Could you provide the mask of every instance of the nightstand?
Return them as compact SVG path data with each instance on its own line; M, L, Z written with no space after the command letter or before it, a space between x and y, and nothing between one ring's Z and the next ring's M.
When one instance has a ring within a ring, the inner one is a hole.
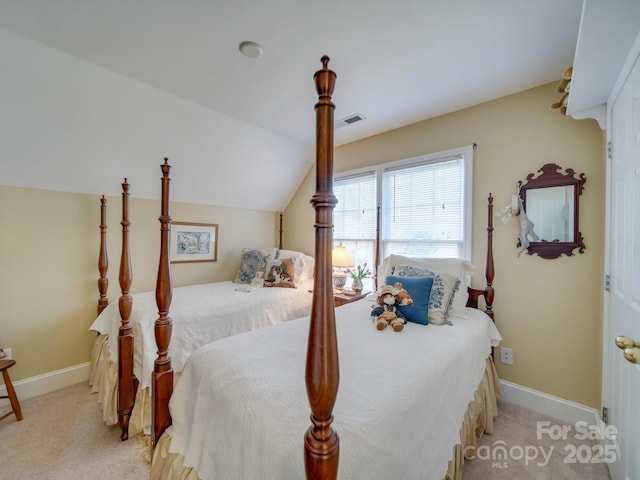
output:
M357 301L367 296L371 292L367 291L363 291L359 294L348 295L344 293L334 293L334 302L336 307L340 306Z

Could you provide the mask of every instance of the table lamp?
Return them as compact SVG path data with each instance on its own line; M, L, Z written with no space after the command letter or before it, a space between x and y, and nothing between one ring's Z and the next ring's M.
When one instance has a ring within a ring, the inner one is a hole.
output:
M345 267L354 267L354 262L347 248L341 244L332 249L332 263L334 270L332 275L333 279L333 285L336 290L342 292L344 288L347 274L343 270Z

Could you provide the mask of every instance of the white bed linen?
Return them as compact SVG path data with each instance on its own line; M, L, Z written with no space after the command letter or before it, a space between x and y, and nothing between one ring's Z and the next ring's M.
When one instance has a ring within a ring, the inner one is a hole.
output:
M482 311L469 309L465 318L452 318L453 326L407 324L402 332L378 331L370 320L371 302L359 301L336 309L341 379L334 415L334 425L340 437L339 477L345 479L416 479L443 479L459 435L465 412L484 373L491 345L497 345L502 338L491 321ZM172 438L169 451L185 456L185 465L194 468L202 480L217 480L234 478L287 479L304 479L303 436L310 424L304 372L309 317L213 342L194 352L186 365L170 403L173 425L168 431Z
M312 295L309 291L313 286L313 279L292 288L263 287L238 284L228 281L174 288L169 315L173 322L170 352L174 372L181 372L189 355L199 347L218 339L310 314ZM146 292L133 295L133 305L130 321L135 339L134 372L140 383L141 388L149 387L157 353L154 328L158 313L154 292ZM110 359L117 364L118 332L121 322L117 300L113 301L94 321L89 329L110 336Z

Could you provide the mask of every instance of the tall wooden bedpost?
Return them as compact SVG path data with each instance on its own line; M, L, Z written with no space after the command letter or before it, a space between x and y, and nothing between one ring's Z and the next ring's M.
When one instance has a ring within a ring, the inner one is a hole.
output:
M152 376L152 396L153 400L152 419L153 428L152 440L154 447L165 429L171 425L171 419L169 411L169 400L173 391L173 370L168 352L172 331L172 321L169 315L169 311L172 298L172 290L169 255L170 229L171 219L169 215L169 179L170 166L166 157L165 162L161 167L162 174L161 215L159 219L161 226L161 233L160 256L156 288L156 300L159 316L155 323L155 334L158 355L154 363L154 370Z
M98 315L107 307L108 303L107 293L108 287L108 279L106 275L108 268L108 258L106 244L106 233L107 229L106 218L106 205L107 201L104 195L100 198L100 245L98 261L99 276L98 283L99 298L98 302L97 311Z
M494 262L492 241L493 225L493 196L489 193L487 209L488 218L487 219L487 247L484 272L485 276L485 287L482 289L477 289L470 286L468 288L469 297L466 305L476 309L480 308L479 302L479 298L483 296L485 303L485 307L484 311L489 315L491 319L495 321L493 309L494 291L493 285L494 273Z
M485 296L486 304L485 312L494 320L493 304L494 296L494 289L492 285L494 277L494 264L492 243L493 225L493 198L491 193L489 193L488 201L487 240L487 251L485 269L485 278L487 283L485 288L486 292Z
M123 441L128 439L128 429L131 413L134 405L136 392L138 387L138 380L133 373L134 347L134 337L129 320L132 309L132 298L130 294L130 289L132 281L132 273L130 257L129 236L129 228L131 224L129 220L129 185L126 178L122 184L122 248L119 275L119 281L122 294L119 300L119 309L121 320L121 325L119 329L118 346L119 369L118 396L118 414L121 431L120 437Z
M337 202L332 190L333 184L333 118L335 106L331 100L337 74L328 69L329 56L322 56L323 68L315 73L314 77L319 98L315 106L316 114L316 192L311 201L316 212L315 231L315 257L314 294L311 313L306 364L306 388L311 410L311 425L305 435L305 469L307 479L337 479L339 453L339 437L333 426L333 409L337 396L339 381L339 368L331 270L331 255L333 239L333 210Z

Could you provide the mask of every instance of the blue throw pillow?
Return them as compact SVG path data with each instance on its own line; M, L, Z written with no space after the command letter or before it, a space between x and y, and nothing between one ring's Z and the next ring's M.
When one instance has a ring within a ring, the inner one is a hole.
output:
M403 288L409 293L414 302L413 306L398 306L398 308L408 321L424 325L428 325L428 308L434 277L408 277L391 275L386 278L386 285L393 285L397 282L401 283Z

